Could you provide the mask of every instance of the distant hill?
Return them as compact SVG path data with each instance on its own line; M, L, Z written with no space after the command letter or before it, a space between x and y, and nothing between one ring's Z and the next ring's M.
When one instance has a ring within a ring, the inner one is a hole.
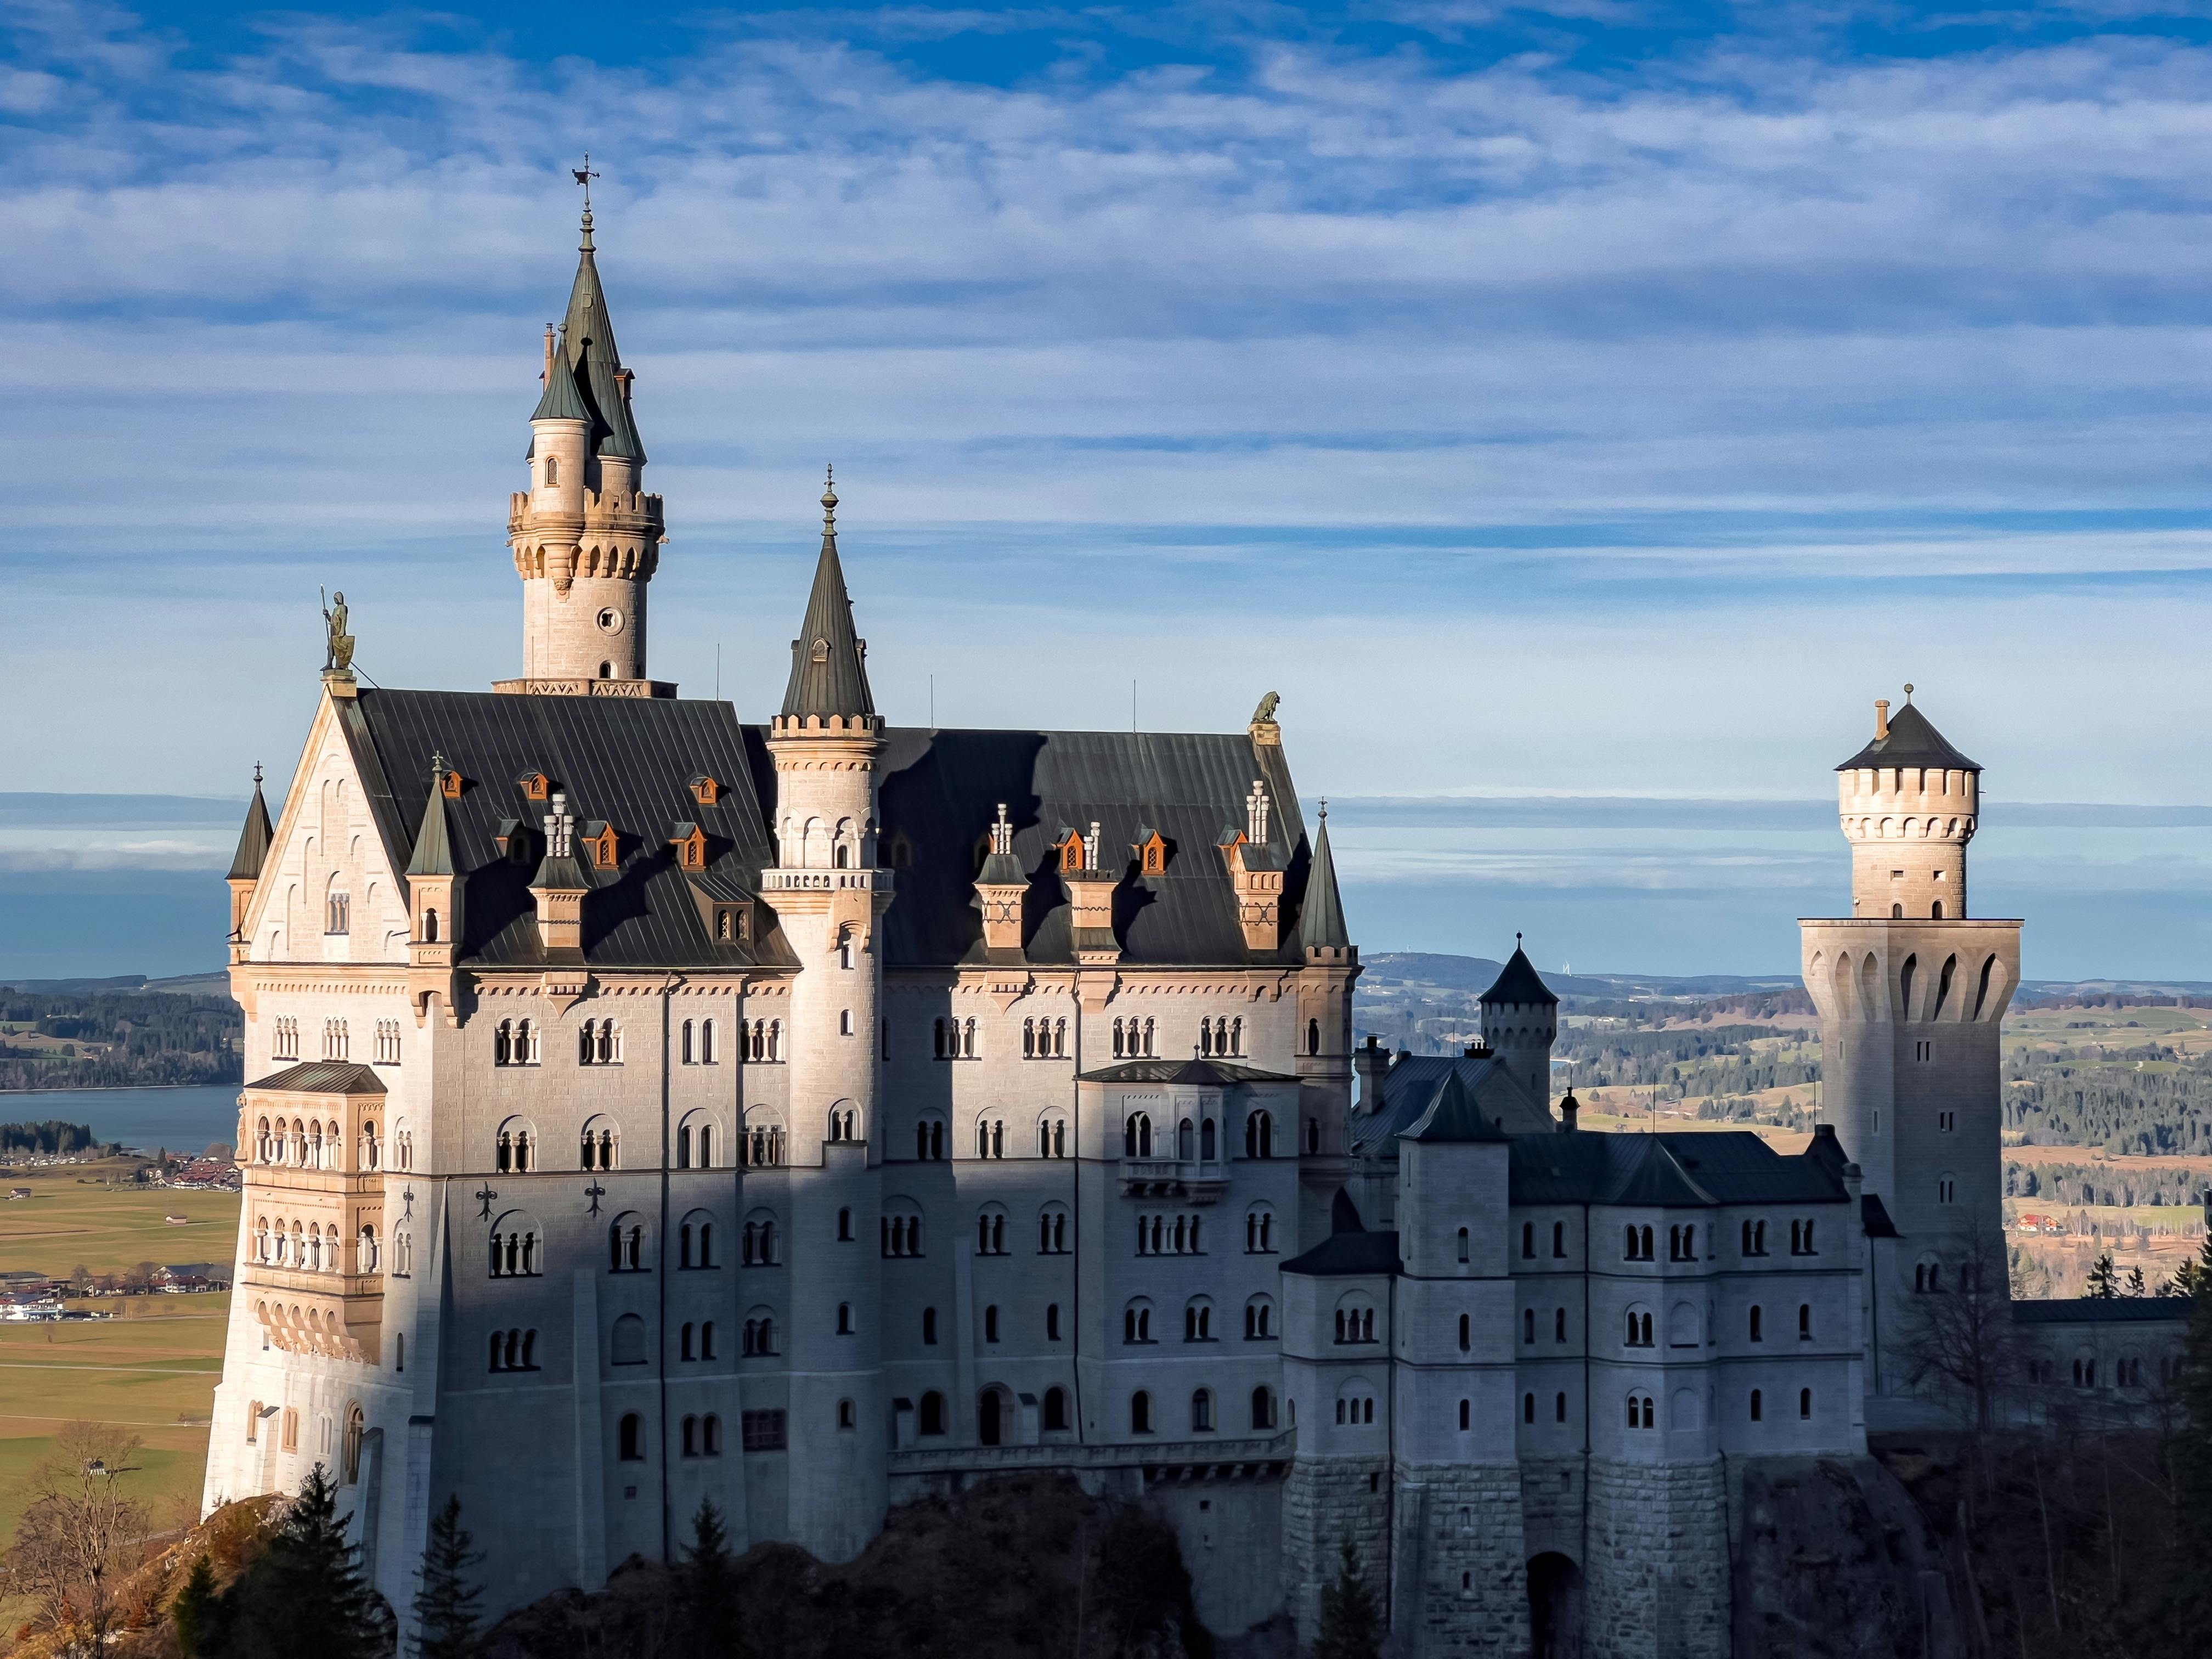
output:
M1729 975L1672 976L1645 975L1572 974L1544 970L1539 966L1546 983L1559 996L1614 1000L1650 996L1690 998L1739 995L1798 986L1796 975L1736 976ZM1362 987L1384 982L1480 994L1502 970L1502 964L1493 959L1429 953L1386 952L1366 958Z

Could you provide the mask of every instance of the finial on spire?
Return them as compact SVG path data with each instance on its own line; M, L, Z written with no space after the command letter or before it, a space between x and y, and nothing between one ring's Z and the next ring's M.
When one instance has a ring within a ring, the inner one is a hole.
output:
M434 750L431 768L434 778L443 777L449 769L441 750Z
M1911 683L1905 683L1903 688L1909 703L1915 689Z
M1516 950L1522 948L1523 937L1520 931L1516 930Z
M257 761L254 766L254 775L253 780L257 787L260 787L264 781L263 764Z
M835 510L839 501L834 491L834 463L825 467L825 489L820 501L824 511L824 536L835 536Z
M1322 798L1319 802L1319 816L1322 822L1325 823L1328 815L1328 803L1326 798Z

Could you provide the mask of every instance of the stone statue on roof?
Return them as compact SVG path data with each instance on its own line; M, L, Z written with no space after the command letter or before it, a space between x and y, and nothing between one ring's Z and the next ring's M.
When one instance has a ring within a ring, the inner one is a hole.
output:
M347 630L349 611L343 592L337 592L323 611L326 629L326 651L325 672L349 672L356 641Z
M1262 697L1253 715L1250 725L1268 725L1275 723L1276 712L1281 699L1279 693L1271 690Z

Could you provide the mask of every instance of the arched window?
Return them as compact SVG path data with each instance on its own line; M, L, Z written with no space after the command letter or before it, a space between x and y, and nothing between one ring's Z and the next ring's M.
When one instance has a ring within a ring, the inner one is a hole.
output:
M1055 1201L1047 1205L1040 1211L1038 1218L1038 1253L1050 1255L1067 1254L1070 1249L1069 1212L1066 1206Z
M771 1356L777 1352L775 1320L772 1310L763 1307L756 1307L750 1310L741 1329L741 1357Z
M1535 1340L1535 1315L1533 1308L1523 1309L1522 1330L1522 1339L1524 1345L1533 1345Z
M1066 1393L1060 1386L1048 1388L1043 1396L1042 1429L1047 1432L1065 1431L1069 1428Z
M1272 1390L1263 1385L1253 1389L1250 1399L1250 1412L1251 1427L1255 1431L1273 1430L1276 1425L1275 1400Z
M1812 1310L1809 1304L1801 1304L1798 1312L1798 1334L1802 1340L1809 1340L1813 1339L1812 1321Z
M1139 1299L1128 1303L1124 1310L1124 1345L1139 1345L1153 1342L1151 1323L1152 1309L1148 1302Z
M1654 1347L1654 1324L1652 1314L1640 1305L1631 1305L1626 1313L1626 1346L1632 1347Z
M1186 1305L1184 1341L1188 1342L1208 1341L1214 1340L1211 1330L1211 1303L1206 1297L1200 1297L1190 1299Z
M984 1339L986 1343L995 1344L1000 1340L999 1326L999 1310L996 1304L989 1304L985 1307L983 1322Z
M679 1228L679 1267L683 1268L711 1268L716 1265L714 1256L714 1231L712 1212L702 1210L692 1212L684 1218Z
M1125 1120L1124 1134L1124 1157L1149 1158L1152 1155L1152 1126L1149 1115L1143 1112L1134 1112Z
M1813 1391L1808 1388L1801 1389L1799 1401L1799 1414L1801 1420L1810 1420L1813 1416Z
M697 1064L696 1022L688 1018L682 1022L680 1031L680 1062L684 1065Z
M1268 1340L1273 1335L1272 1300L1263 1294L1255 1296L1249 1299L1245 1310L1245 1336L1248 1340Z
M928 1436L940 1436L946 1432L944 1395L935 1391L928 1391L922 1395L919 1402L917 1430L920 1434Z
M1266 1111L1255 1110L1248 1113L1246 1118L1246 1158L1256 1159L1272 1158L1273 1155L1273 1141L1272 1115Z
M1753 1422L1763 1421L1763 1395L1761 1390L1754 1389L1750 1392L1748 1405L1749 1419Z
M776 1263L777 1229L773 1212L756 1210L748 1216L741 1237L741 1265L746 1267L771 1266Z
M977 1255L1006 1255L1006 1213L1002 1206L994 1204L985 1206L977 1215Z
M1321 1052L1320 1028L1317 1020L1310 1018L1307 1024L1307 1053L1310 1055L1318 1055Z
M1213 1398L1210 1390L1200 1389L1194 1392L1190 1404L1190 1424L1192 1431L1199 1433L1212 1432L1215 1427L1213 1414Z
M534 1276L543 1272L541 1232L535 1219L524 1212L515 1211L501 1215L493 1224L489 1235L490 1276L494 1277Z
M633 1413L623 1415L620 1420L618 1433L618 1457L624 1462L641 1462L644 1458L642 1438L642 1419L639 1414Z
M1631 1394L1627 1400L1627 1426L1632 1429L1650 1429L1656 1426L1656 1417L1653 1400L1650 1395L1639 1390Z
M647 1332L644 1320L637 1314L623 1314L614 1322L610 1348L611 1363L617 1365L641 1364L647 1361Z
M640 1272L647 1269L644 1218L636 1212L625 1212L614 1219L609 1229L610 1270L616 1272Z
M1459 1316L1458 1339L1460 1350L1463 1352L1471 1351L1471 1316L1462 1312Z
M341 1459L343 1483L349 1486L359 1481L362 1448L365 1425L364 1414L361 1407L356 1403L349 1405L345 1417Z
M1132 1395L1130 1404L1130 1427L1132 1434L1150 1434L1154 1432L1151 1396L1147 1391L1139 1390Z
M854 1334L855 1328L851 1304L842 1303L838 1305L836 1317L836 1334L842 1335Z
M1752 1304L1747 1310L1748 1340L1754 1342L1763 1342L1763 1310L1759 1304Z

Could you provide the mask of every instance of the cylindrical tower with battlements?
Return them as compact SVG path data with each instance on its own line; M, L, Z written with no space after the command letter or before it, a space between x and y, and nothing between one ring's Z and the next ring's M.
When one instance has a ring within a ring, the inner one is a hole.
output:
M1822 1115L1863 1173L1870 1235L1880 1242L1885 1220L1898 1236L1870 1254L1869 1272L1875 1276L1872 1391L1897 1393L1905 1382L1890 1350L1910 1326L1909 1297L1973 1266L2002 1273L2000 1023L2020 975L2019 921L1969 919L1966 913L1966 848L1977 826L1980 767L1952 746L1910 702L1893 720L1879 702L1874 739L1838 768L1840 820L1853 852L1853 914L1850 919L1801 920L1802 975L1822 1021Z

